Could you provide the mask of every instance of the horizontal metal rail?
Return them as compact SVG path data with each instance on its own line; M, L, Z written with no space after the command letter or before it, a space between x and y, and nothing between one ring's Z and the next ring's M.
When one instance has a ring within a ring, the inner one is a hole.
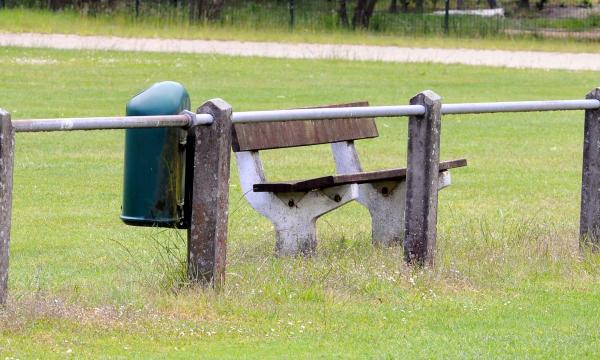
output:
M532 101L510 102L474 103L450 104L442 104L442 114L450 115L453 114L470 114L487 113L510 112L526 112L549 111L576 110L581 110L596 109L600 108L600 101L595 99L588 100L568 100L546 101Z
M141 128L180 127L188 127L211 124L214 118L209 114L194 114L189 112L176 115L138 116L49 119L17 120L12 122L16 132L64 131L83 130ZM236 123L286 121L331 119L340 118L391 117L422 115L426 112L422 105L402 105L400 106L383 106L304 109L256 111L236 112L232 113L232 121ZM443 104L441 111L444 115L512 112L523 112L600 109L600 101L595 99L583 100L534 101L508 102Z
M392 117L418 115L423 115L426 109L420 105L405 105L403 106L383 106L361 107L327 108L285 110L239 112L233 113L232 121L242 123L305 120L312 120L342 118L385 117ZM441 112L446 115L509 112L523 112L569 110L583 110L600 108L600 100L590 99L592 100L573 100L539 101L507 102L449 104L442 104Z
M403 105L401 106L383 106L361 107L325 108L260 111L234 112L232 116L232 121L241 123L254 122L292 121L297 120L315 120L324 119L347 118L382 117L391 117L417 115L423 115L426 109L420 105Z
M133 116L113 117L68 118L56 119L44 119L16 120L12 122L14 128L16 132L68 131L81 130L117 129L140 128L155 128L178 127L186 127L209 124L213 122L212 116L208 114L183 113L178 115Z

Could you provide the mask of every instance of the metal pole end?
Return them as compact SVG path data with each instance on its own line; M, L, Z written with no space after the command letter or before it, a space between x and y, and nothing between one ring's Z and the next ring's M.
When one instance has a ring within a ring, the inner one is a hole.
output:
M192 127L197 125L196 122L197 120L196 115L195 113L188 110L184 110L179 114L186 116L189 120L188 126L186 127Z
M185 128L190 128L195 127L201 125L210 125L214 122L214 118L210 114L200 113L195 113L186 109L179 114L184 115L189 118L189 125Z

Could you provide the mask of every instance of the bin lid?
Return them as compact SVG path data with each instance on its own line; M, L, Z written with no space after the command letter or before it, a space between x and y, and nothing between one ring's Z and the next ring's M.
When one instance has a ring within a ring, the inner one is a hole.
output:
M172 81L162 81L154 84L149 88L139 93L129 101L126 108L127 116L169 115L177 114L186 109L190 109L190 101L188 92L180 83ZM185 99L184 102L182 105L182 99Z

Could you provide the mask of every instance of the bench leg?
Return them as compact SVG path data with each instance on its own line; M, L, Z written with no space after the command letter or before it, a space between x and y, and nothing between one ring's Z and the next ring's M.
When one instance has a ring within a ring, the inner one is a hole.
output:
M317 244L316 227L316 220L321 216L357 198L358 194L358 185L354 184L335 187L324 190L305 193L281 193L253 192L253 184L261 183L266 181L259 154L255 151L236 152L235 154L242 190L248 202L254 209L273 223L276 234L276 251L278 255L293 255L308 254L314 252Z
M360 184L358 201L369 209L372 220L372 245L385 247L402 245L404 238L404 221L406 197L406 183L403 179L402 181L389 181L370 184ZM450 185L451 181L450 174L447 170L439 174L438 185L438 191Z
M372 243L377 246L387 246L402 245L404 240L405 224L406 183L404 179L400 181L390 181L359 185L359 195L357 200L369 210L372 220ZM362 172L358 154L353 141L331 143L336 166L337 173L342 174ZM451 185L451 179L449 171L444 171L439 173L438 184L438 190Z
M274 226L276 235L276 240L275 251L279 256L294 255L309 255L315 253L317 244L316 225L317 218L306 218L291 216L288 221L274 222Z
M406 183L403 181L388 181L369 184L362 184L359 190L359 202L367 207L371 216L372 222L372 243L376 246L387 246L402 245L404 234L404 214L406 194Z
M279 201L278 206L266 216L273 222L276 233L276 252L279 256L298 255L309 255L315 252L317 243L316 222L319 217L357 198L358 194L358 185L352 184L304 193L279 193L275 194Z

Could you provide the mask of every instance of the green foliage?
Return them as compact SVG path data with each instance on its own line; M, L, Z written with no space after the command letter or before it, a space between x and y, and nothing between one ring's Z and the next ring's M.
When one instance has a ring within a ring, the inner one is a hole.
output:
M501 4L505 10L505 17L485 17L473 15L451 15L449 19L449 35L457 37L469 37L473 38L514 36L517 31L542 31L555 30L580 31L593 30L598 27L598 13L591 9L598 0L584 0L583 3L575 2L560 3L553 1L545 3L545 11L518 8L518 1L511 1ZM94 18L118 19L130 23L153 23L160 27L187 24L189 17L188 2L174 1L141 1L138 16L133 10L133 2L109 1L80 1L53 0L46 2L30 2L8 1L9 8L46 8L46 4L53 1L63 3L60 13L67 13ZM443 10L443 3L434 0L426 1L424 12L417 10L414 1L409 2L407 12L389 13L388 2L380 0L371 19L367 32L371 34L383 34L399 36L424 36L445 34L444 23L444 15L432 13ZM217 20L211 22L204 20L201 24L224 28L249 29L276 32L280 31L289 32L290 14L287 1L268 0L230 1L226 2ZM340 24L337 9L337 1L326 1L297 1L294 13L294 32L346 32L351 31ZM464 9L485 9L487 6L485 2L464 0ZM348 1L348 17L352 20L355 2ZM456 4L452 3L450 9L456 9Z

